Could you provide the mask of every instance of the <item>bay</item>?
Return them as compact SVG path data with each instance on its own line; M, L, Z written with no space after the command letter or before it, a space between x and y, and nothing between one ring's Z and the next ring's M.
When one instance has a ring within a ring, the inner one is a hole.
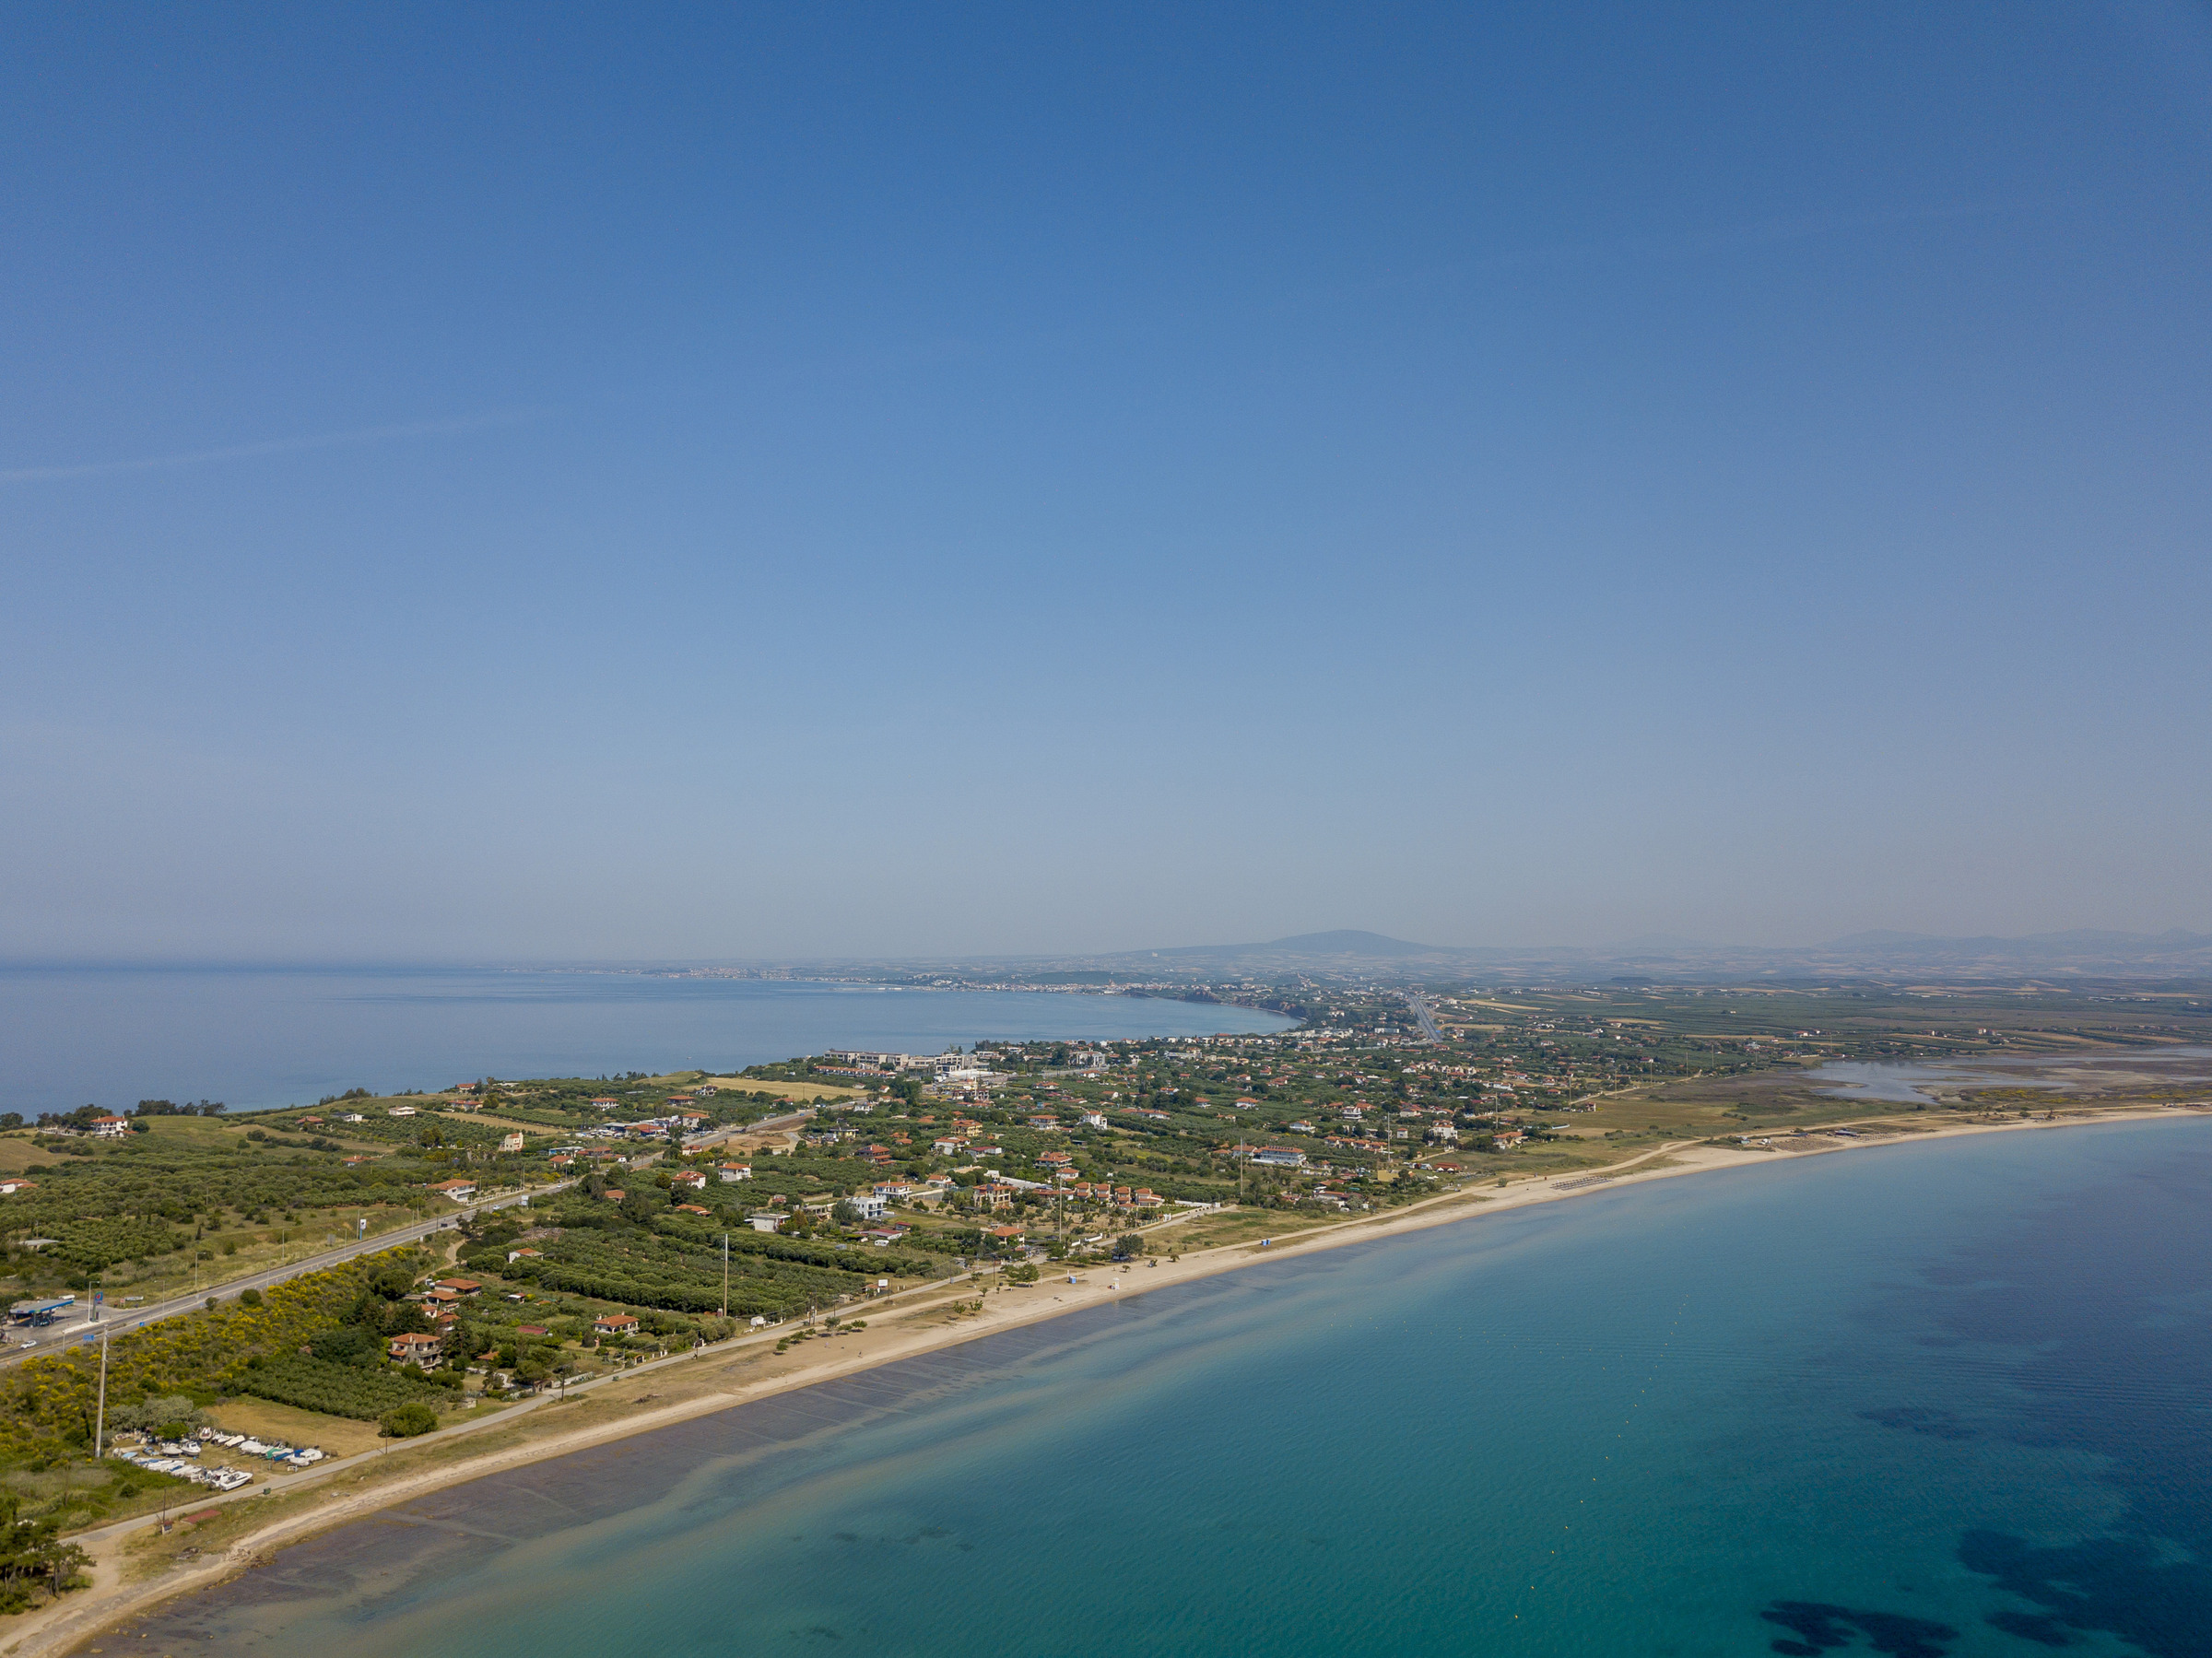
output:
M2200 1653L2212 1637L2212 1123L2191 1117L1884 1146L1611 1191L1237 1271L1031 1326L440 1493L286 1550L232 1582L178 1601L123 1632L133 1650L177 1654L314 1651L327 1658L563 1658L612 1652L915 1654L1750 1654Z
M436 968L109 969L0 967L0 1108L29 1114L92 1104L124 1109L145 1098L224 1099L234 1111L309 1102L359 1085L378 1092L436 1088L483 1076L601 1076L692 1068L734 1069L840 1047L931 1053L987 1040L1100 1040L1279 1030L1290 1020L1235 1005L1096 994L937 990L816 982L678 977L615 971L537 971Z

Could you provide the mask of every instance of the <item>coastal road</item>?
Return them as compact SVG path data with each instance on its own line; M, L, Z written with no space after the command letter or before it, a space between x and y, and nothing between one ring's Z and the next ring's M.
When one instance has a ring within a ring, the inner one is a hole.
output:
M1418 993L1408 992L1404 994L1404 999L1415 1017L1427 1041L1441 1046L1445 1040L1423 998Z
M9 1329L7 1351L0 1358L0 1368L41 1354L57 1351L70 1342L106 1332L115 1335L203 1308L210 1298L229 1300L247 1288L266 1289L299 1275L325 1269L363 1255L420 1241L473 1215L521 1204L534 1196L547 1196L575 1182L566 1180L552 1185L499 1196L279 1266L148 1306L127 1309L108 1307L103 1318L36 1331Z

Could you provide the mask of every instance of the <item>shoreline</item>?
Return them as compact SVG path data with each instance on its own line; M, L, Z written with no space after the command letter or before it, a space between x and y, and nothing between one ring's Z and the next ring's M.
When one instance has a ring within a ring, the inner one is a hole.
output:
M179 1505L224 1512L266 1499L278 1511L201 1559L133 1579L135 1547L160 1535L145 1515L71 1537L93 1555L92 1586L33 1612L0 1640L3 1658L29 1658L66 1651L178 1594L209 1588L259 1563L268 1553L403 1502L529 1463L561 1456L1140 1293L1220 1275L1257 1262L1324 1251L1651 1181L1794 1161L1804 1157L2024 1130L2065 1128L2192 1114L2189 1106L2147 1104L2052 1118L1918 1125L1888 1116L1842 1125L1870 1136L1785 1150L1714 1146L1703 1141L1667 1142L1603 1169L1523 1178L1505 1187L1465 1187L1392 1211L1329 1222L1263 1245L1257 1241L1223 1244L1156 1266L1077 1268L1030 1286L961 1292L956 1286L877 1316L861 1309L865 1333L830 1337L830 1354L775 1357L770 1336L746 1336L703 1351L656 1360L561 1398L547 1395L416 1441L400 1441L227 1501ZM627 1414L546 1432L535 1432L545 1411L588 1412L600 1404ZM514 1430L515 1441L469 1455L468 1440ZM690 1395L648 1410L656 1385L691 1388ZM366 1486L386 1457L424 1463ZM980 1313L947 1318L951 1302L981 1303Z

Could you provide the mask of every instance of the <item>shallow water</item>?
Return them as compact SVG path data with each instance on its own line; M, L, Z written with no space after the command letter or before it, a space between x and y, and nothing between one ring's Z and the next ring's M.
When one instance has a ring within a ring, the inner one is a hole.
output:
M1939 1094L1978 1087L2029 1088L2063 1092L2117 1085L2132 1079L2154 1085L2182 1085L2212 1080L2212 1047L2176 1045L2156 1049L1950 1061L1830 1061L1813 1068L1806 1078L1818 1092L1844 1099L1865 1099L1927 1104Z
M1245 1008L1151 998L1065 994L941 991L816 982L653 977L629 973L447 970L182 970L0 968L0 1109L32 1113L93 1103L119 1109L145 1098L225 1099L234 1110L307 1102L359 1085L380 1091L436 1088L473 1077L586 1076L698 1067L734 1068L842 1047L932 1053L985 1040L1102 1039L1278 1030L1291 1021Z
M2212 1631L2212 1122L2189 1118L1909 1145L1614 1191L1182 1285L441 1494L299 1547L99 1644L155 1654L312 1652L328 1658L551 1658L613 1653L1116 1654L1819 1653L2201 1652Z

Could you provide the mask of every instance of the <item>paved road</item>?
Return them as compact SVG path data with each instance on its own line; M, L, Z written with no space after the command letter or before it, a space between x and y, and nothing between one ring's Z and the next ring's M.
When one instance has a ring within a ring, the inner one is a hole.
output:
M194 1294L137 1308L107 1307L104 1317L96 1322L87 1317L72 1324L51 1326L42 1331L9 1328L9 1348L0 1358L0 1366L56 1350L71 1341L107 1331L117 1334L202 1308L210 1297L230 1300L245 1288L265 1289L301 1274L322 1270L359 1256L416 1241L453 1226L466 1215L502 1208L561 1190L573 1182L565 1181L553 1185L488 1199L464 1211L452 1211L253 1275L230 1280ZM89 1312L88 1304L82 1302L74 1311Z
M1416 1017L1428 1041L1441 1045L1445 1040L1424 1000L1418 993L1407 992L1404 998Z

